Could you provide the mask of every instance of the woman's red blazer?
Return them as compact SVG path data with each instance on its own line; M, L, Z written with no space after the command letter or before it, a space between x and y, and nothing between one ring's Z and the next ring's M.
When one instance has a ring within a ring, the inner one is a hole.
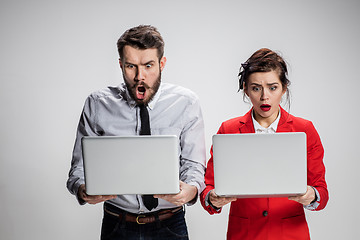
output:
M239 199L231 203L228 224L227 239L271 240L288 239L310 239L309 231L305 217L303 205L285 198L249 198L245 199ZM319 205L315 210L320 210L324 208L328 201L328 194L327 185L325 179L325 168L323 162L324 150L320 138L311 121L290 115L281 107L281 117L278 125L277 132L305 132L307 137L307 184L316 188L320 195ZM217 134L254 133L254 128L250 111L243 116L239 117L223 122ZM214 188L213 157L211 148L211 157L208 162L205 177L206 187L200 196L202 205L210 214L219 213L222 211L217 211L210 206L205 204L205 198L209 191ZM281 155L281 146L278 147Z

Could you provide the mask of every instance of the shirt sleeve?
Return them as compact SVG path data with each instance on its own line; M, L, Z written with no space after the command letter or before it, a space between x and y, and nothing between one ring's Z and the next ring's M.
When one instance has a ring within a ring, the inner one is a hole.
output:
M188 203L188 205L193 205L196 201L199 195L205 187L204 179L205 165L206 154L205 151L205 141L204 126L202 114L199 102L197 97L186 109L183 115L184 121L184 127L180 136L181 153L180 164L180 180L188 184L196 187L198 191L197 196L193 200Z
M95 99L90 95L85 102L80 118L77 130L76 138L74 146L70 170L68 175L67 186L69 192L73 194L77 197L78 190L81 184L85 184L84 177L83 160L82 153L81 140L83 136L93 136L97 135L96 132L96 118L95 120L96 112L96 103ZM80 204L85 204L80 198L78 200Z

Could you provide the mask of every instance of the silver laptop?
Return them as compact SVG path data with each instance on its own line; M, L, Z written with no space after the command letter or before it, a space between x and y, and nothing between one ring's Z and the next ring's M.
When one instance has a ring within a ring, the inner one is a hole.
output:
M285 197L305 194L307 187L307 166L306 133L290 133L258 134L221 134L213 136L213 151L215 194L222 196L234 196L238 198L269 197Z
M120 136L82 137L82 143L86 192L90 195L112 195L135 194L175 194L179 192L179 167L178 140L176 136L155 136Z

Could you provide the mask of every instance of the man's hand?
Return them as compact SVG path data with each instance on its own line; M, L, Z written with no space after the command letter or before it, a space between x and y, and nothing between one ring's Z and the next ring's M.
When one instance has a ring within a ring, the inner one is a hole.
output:
M310 204L310 203L314 201L316 196L315 191L311 186L307 186L307 190L305 194L301 196L292 196L287 198L290 200L292 200L300 203L305 206Z
M156 198L160 198L179 206L181 206L185 204L194 199L197 194L197 189L196 187L185 183L181 181L180 182L180 192L177 194L157 194L153 196Z
M85 185L83 184L79 186L78 193L78 197L86 202L90 204L95 204L103 202L107 200L113 199L117 197L116 195L88 195L85 190Z
M211 190L210 193L209 198L209 202L210 200L211 204L217 208L220 208L229 203L238 199L234 197L221 197L217 195L214 191L215 190Z

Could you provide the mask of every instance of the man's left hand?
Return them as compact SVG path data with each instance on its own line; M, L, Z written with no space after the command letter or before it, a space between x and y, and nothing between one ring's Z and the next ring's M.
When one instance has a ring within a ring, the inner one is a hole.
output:
M196 187L185 183L181 181L180 182L180 192L177 194L157 194L153 196L156 198L160 198L179 206L181 206L185 204L194 199L197 193L197 189Z

